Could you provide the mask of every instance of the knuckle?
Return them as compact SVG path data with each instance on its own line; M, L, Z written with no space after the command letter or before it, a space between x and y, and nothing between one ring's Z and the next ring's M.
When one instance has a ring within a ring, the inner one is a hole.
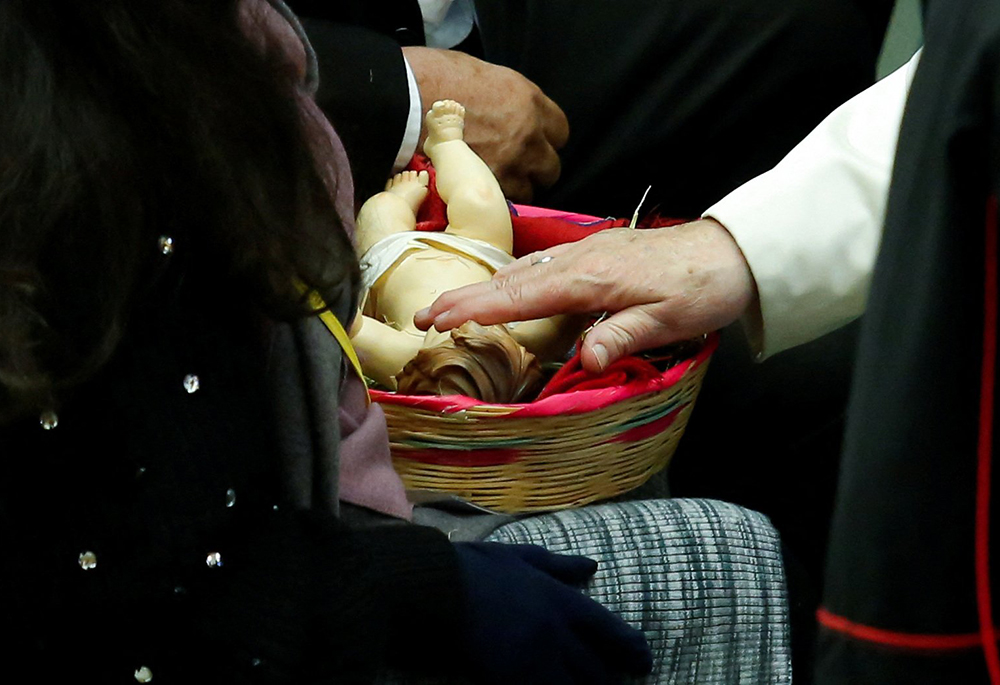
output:
M533 185L522 176L518 176L509 180L506 187L503 188L506 196L513 201L524 202L530 202L533 198Z
M511 298L511 291L521 291L516 273L506 273L501 275L498 271L489 283L491 291L495 292L505 298Z
M510 270L513 264L503 267L494 273L490 281L490 287L494 290L502 289L507 285L512 277L511 271Z
M524 300L524 289L522 284L512 279L508 283L500 292L511 307L516 308L522 304Z

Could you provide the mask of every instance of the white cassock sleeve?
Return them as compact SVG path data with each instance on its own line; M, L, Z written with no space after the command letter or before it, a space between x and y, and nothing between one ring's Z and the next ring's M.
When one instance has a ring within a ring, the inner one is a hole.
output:
M907 64L839 107L772 169L741 186L703 213L723 224L736 240L750 267L758 289L761 319L747 327L760 359L814 339L853 320L863 312L880 241L899 128L908 91L919 57L919 51Z

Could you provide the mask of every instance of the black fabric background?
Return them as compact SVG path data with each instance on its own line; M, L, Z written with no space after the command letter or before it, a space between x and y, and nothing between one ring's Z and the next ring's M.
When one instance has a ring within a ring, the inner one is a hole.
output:
M998 189L998 122L1000 13L995 3L978 0L930 2L926 16L926 45L912 87L902 127L884 235L860 344L831 542L824 603L831 612L867 626L908 633L966 634L978 632L974 567L975 495L983 330L986 200ZM889 649L824 631L819 652L819 683L985 683L985 662L980 648L949 653ZM993 513L994 538L999 518Z

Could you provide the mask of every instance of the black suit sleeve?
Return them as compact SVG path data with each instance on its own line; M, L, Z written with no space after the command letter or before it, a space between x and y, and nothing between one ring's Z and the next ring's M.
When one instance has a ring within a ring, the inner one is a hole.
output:
M316 97L317 104L330 120L345 146L355 183L355 198L357 204L381 190L390 173L402 141L410 106L407 77L400 46L391 39L365 29L318 20L304 19L303 24L317 55L319 71L319 87Z
M391 38L400 45L423 45L425 41L422 16L418 0L381 0L377 3L366 0L287 0L287 3L300 18L315 19L365 28Z
M410 106L409 90L401 46L424 44L422 18L418 3L413 0L391 0L379 3L319 0L295 0L287 3L299 16L317 55L320 83L316 102L331 121L345 145L355 183L355 198L357 204L381 190L390 173L402 141Z

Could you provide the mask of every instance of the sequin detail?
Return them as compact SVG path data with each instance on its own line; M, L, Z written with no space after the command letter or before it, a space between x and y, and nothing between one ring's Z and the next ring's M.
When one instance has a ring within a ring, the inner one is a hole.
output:
M158 248L163 255L169 255L173 253L174 249L174 240L169 236L161 236L158 241Z
M142 666L134 672L134 676L136 681L140 683L150 683L153 679L153 675L151 670L147 666Z
M53 411L49 410L42 413L39 420L42 427L46 430L51 430L57 427L59 422L58 415Z
M193 374L190 374L184 377L183 385L186 391L190 394L197 392L200 388L200 380L198 376Z
M221 554L217 552L213 552L208 555L206 559L206 563L208 567L213 568L221 567L223 564Z
M235 505L236 501L236 491L233 489L228 489L226 493L226 507L231 508Z
M97 567L97 557L95 553L91 551L81 552L78 558L78 563L83 570L91 570Z

